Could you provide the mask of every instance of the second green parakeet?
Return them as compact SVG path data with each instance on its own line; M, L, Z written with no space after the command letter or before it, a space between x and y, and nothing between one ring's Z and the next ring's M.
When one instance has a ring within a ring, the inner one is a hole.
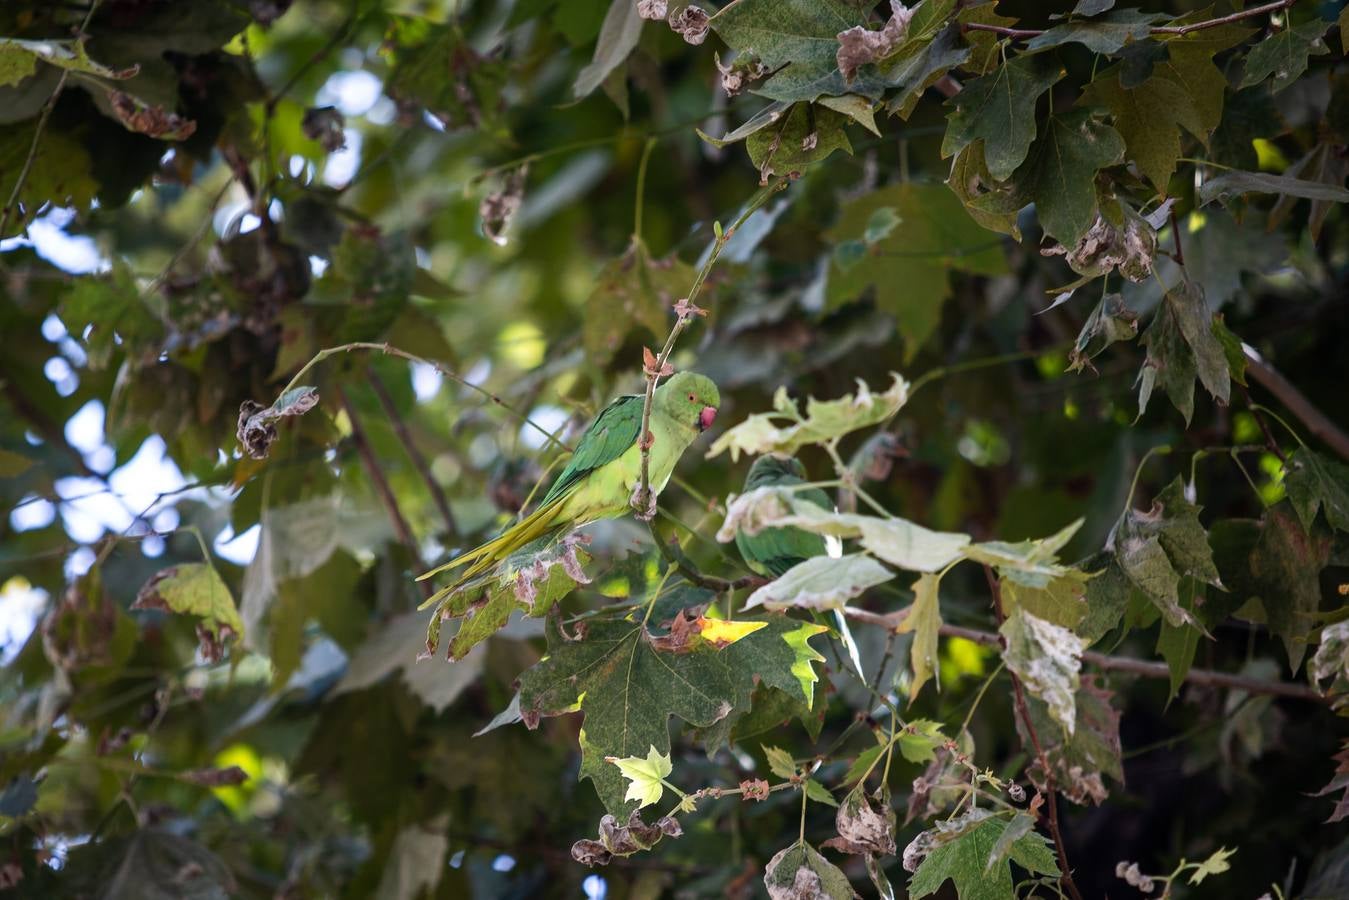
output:
M823 536L792 527L784 528L767 528L752 536L738 531L735 539L738 550L752 571L766 577L778 577L794 566L809 558L826 554L826 542ZM771 455L765 455L756 459L748 474L744 487L745 491L767 486L793 486L807 483L805 469L796 458ZM826 492L817 487L794 492L796 497L828 511L834 508Z

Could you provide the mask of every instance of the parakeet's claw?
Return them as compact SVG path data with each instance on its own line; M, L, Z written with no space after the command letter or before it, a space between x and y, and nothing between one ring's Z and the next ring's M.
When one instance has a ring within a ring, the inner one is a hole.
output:
M634 487L630 499L630 505L634 511L634 515L639 521L648 522L654 519L657 513L658 499L656 491L648 486L646 494L646 504L644 509L641 500L642 487L640 480Z

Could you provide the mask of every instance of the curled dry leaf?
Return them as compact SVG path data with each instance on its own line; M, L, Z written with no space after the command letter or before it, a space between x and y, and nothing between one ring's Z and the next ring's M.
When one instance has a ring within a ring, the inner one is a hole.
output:
M677 301L674 305L674 310L679 319L684 320L690 320L694 317L706 317L709 311L690 302L689 298L685 297Z
M718 54L714 54L714 62L721 76L721 86L728 97L734 97L740 94L751 84L764 78L770 71L757 56L750 54L741 54L729 65L724 65Z
M180 773L178 777L188 782L199 786L208 787L235 786L245 783L249 778L248 774L241 768L237 766L231 766L226 768L192 770Z
M742 781L739 786L741 789L744 800L764 801L770 796L770 785L765 779L754 779L750 780Z
M128 130L154 138L179 141L189 138L196 130L196 122L169 111L158 105L151 106L122 91L110 90L108 94L109 103L119 119Z
M803 842L797 842L778 852L769 862L765 869L764 882L771 900L851 900L855 895L848 877L810 845Z
M685 6L677 12L670 14L668 21L671 29L682 36L689 45L701 45L706 38L710 25L710 18L707 12L695 6Z
M850 28L837 34L839 45L836 56L839 69L848 83L852 82L861 66L877 62L894 52L907 36L909 24L916 12L897 0L891 0L891 16L880 30L873 31L861 25Z
M484 236L498 245L504 245L506 241L506 231L522 203L528 167L521 166L506 175L500 188L487 194L480 203L479 212Z
M854 854L895 855L896 849L894 834L896 817L894 811L886 801L889 791L885 791L882 800L873 800L860 783L844 799L837 810L835 823L841 840L837 844L831 841L824 844Z
M245 401L241 404L236 435L245 452L254 459L265 459L271 446L279 436L274 421L283 418L303 415L317 405L319 398L317 388L302 386L287 391L277 399L275 403L267 407L253 401Z
M638 0L637 5L637 10L640 17L649 20L660 20L666 18L668 10L668 4L667 0Z
M306 108L301 125L305 136L320 143L324 150L330 153L338 151L346 146L345 131L345 119L341 112L332 106Z
M1156 231L1150 223L1126 208L1122 223L1116 224L1099 213L1092 225L1071 249L1057 243L1041 249L1043 256L1063 256L1071 268L1079 274L1091 278L1107 274L1115 269L1128 280L1138 283L1147 280L1152 269L1157 245Z
M674 366L667 361L662 363L657 355L647 347L643 345L643 372L649 377L666 377L674 373Z
M626 824L620 826L614 816L606 814L599 822L599 840L584 839L574 843L571 852L574 860L588 866L606 865L615 857L625 857L652 847L663 837L677 838L682 836L682 829L677 820L669 816L663 817L652 824L646 824L635 809L630 815Z

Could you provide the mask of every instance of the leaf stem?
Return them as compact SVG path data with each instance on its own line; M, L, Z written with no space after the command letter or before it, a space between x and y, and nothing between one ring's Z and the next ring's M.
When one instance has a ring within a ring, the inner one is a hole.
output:
M633 235L634 241L641 241L642 237L645 186L650 156L658 141L654 136L647 139L640 159L637 176Z
M1240 11L1224 16L1179 26L1154 26L1147 29L1150 35L1170 35L1181 36L1197 31L1209 29L1266 13L1274 12L1292 7L1298 0L1276 0L1270 3ZM1037 37L1046 33L1045 29L1022 29L992 24L971 22L960 24L961 31L985 31L1013 39L1028 39Z

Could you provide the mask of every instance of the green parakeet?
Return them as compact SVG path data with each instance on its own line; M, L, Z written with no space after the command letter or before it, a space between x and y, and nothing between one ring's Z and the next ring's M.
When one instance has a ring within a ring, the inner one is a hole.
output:
M739 552L752 571L767 577L778 577L794 566L809 558L826 554L826 543L823 536L792 527L784 528L767 528L754 535L737 532L735 540ZM744 487L746 491L765 486L792 486L806 483L805 470L797 458L765 455L756 459L748 474ZM829 511L834 507L827 494L818 487L795 492L795 496Z
M644 395L625 395L611 402L587 428L567 465L549 489L536 510L492 540L421 576L422 580L443 571L467 565L456 586L488 570L529 543L556 531L569 530L603 518L616 518L628 512L641 478L641 452L638 439L644 406ZM681 372L672 376L654 392L649 425L651 438L648 473L652 499L663 490L684 450L713 423L720 401L718 389L709 378L695 373Z

